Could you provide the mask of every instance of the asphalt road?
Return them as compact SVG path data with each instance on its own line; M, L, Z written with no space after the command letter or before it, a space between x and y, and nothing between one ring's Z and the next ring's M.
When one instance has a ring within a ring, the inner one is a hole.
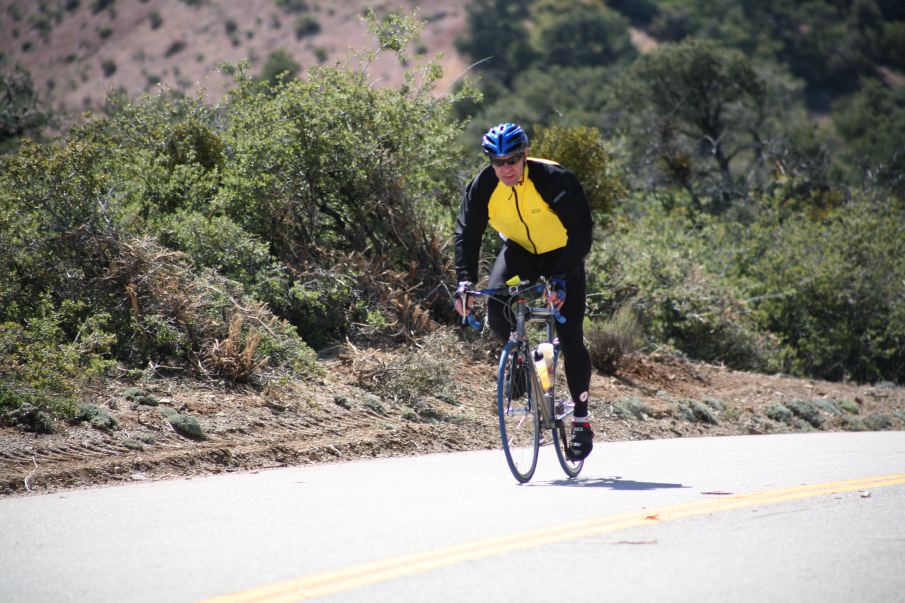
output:
M0 499L0 602L33 602L332 601L336 602L431 601L905 601L905 432L831 433L599 443L578 480L565 480L551 448L543 448L537 474L529 485L515 485L500 450L322 465Z

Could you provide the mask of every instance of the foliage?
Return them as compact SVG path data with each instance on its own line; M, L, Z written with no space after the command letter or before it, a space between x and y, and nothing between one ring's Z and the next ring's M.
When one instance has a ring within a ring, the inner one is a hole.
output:
M592 210L598 218L605 218L613 209L618 201L628 193L622 175L617 169L616 162L599 131L593 128L581 127L566 127L554 125L541 131L532 143L532 155L555 160L575 173L582 185Z
M642 328L630 304L626 304L620 307L612 317L603 323L593 322L584 330L592 366L607 374L616 374L630 360L631 356L642 348L644 341Z
M890 189L900 197L905 196L905 119L905 88L890 89L876 80L864 80L861 91L837 103L834 119L840 133L850 143L843 162L855 175L862 175L869 185L872 180Z
M676 410L679 416L691 422L703 423L711 425L716 425L720 422L713 410L706 405L696 400L682 400L677 405Z
M0 417L12 415L27 405L34 409L27 412L29 422L34 423L36 413L68 417L74 415L76 398L80 389L104 373L112 365L108 358L108 352L116 340L116 336L107 331L109 315L85 316L86 305L65 300L56 308L49 295L43 297L35 312L24 325L10 320L0 324ZM37 430L50 430L46 419L40 419L45 425Z
M633 143L633 163L656 179L688 193L698 209L708 206L710 210L718 213L726 210L734 199L743 198L756 182L748 179L769 169L770 132L766 118L777 109L771 107L766 82L761 79L751 63L742 53L708 42L692 40L674 45L664 45L635 62L620 82L618 98L621 105L633 104L635 109L623 118L626 135Z
M171 408L165 407L161 407L160 412L177 432L187 437L194 439L204 439L204 433L198 420L193 416L182 414Z
M488 74L490 81L498 80L504 87L508 87L521 66L532 59L532 51L528 42L527 16L530 12L531 0L474 0L466 5L466 34L455 41L458 50L476 62L481 62L480 70Z
M905 376L905 346L905 267L901 260L905 251L905 214L894 206L879 204L867 199L855 199L852 203L836 210L819 221L800 215L785 216L785 212L768 206L762 212L759 222L748 229L744 261L737 262L730 273L732 278L745 284L758 323L780 337L789 352L787 367L790 371L836 380L848 377L860 381L892 380L901 382Z
M30 73L22 67L17 65L10 73L0 73L0 153L16 150L20 138L28 136L37 136L50 119L50 115L39 100L35 91Z
M644 420L653 413L652 411L641 399L632 397L620 398L613 402L613 411L616 417L625 420Z
M903 67L903 9L886 0L749 3L670 0L626 3L479 0L467 6L468 33L458 43L476 63L485 103L467 85L454 95L437 95L438 64L414 62L409 52L423 25L408 15L368 13L367 20L380 48L337 65L301 71L291 56L276 54L255 78L244 65L226 66L236 85L219 104L169 91L138 99L110 98L105 117L93 116L49 144L35 144L47 120L28 74L19 69L3 76L0 137L0 175L0 415L31 430L52 430L54 418L76 416L78 394L110 370L146 370L258 385L318 374L314 348L349 339L417 342L449 314L447 240L458 190L478 159L457 142L500 121L518 121L532 130L533 153L559 161L579 175L594 208L600 238L589 260L589 315L593 325L630 334L622 308L633 307L649 343L748 370L779 370L831 379L905 381L905 295L902 160L903 88L894 86ZM445 417L428 398L449 395L443 372L413 347L412 355L377 386L413 392L405 401L418 421ZM386 51L408 68L403 83L391 88L370 80L369 66ZM629 41L628 20L654 38L653 50L639 56ZM279 3L286 12L305 13L309 3L290 0ZM818 118L806 109L829 110Z
M111 254L115 238L110 222L109 197L98 168L104 150L90 141L71 141L40 146L27 142L17 154L3 158L0 173L0 262L0 320L12 320L22 323L41 312L47 294L53 291L54 303L63 300L88 300L105 295L106 288L96 289L90 280L99 278ZM70 325L68 330L74 333L76 329Z
M406 415L410 420L428 422L455 420L455 417L435 407L436 400L454 405L453 378L448 360L455 341L448 331L439 330L424 338L418 345L408 348L405 353L388 362L369 362L359 370L359 382L366 388L376 391L383 398L408 407L410 411Z
M707 219L680 206L665 210L652 203L619 219L616 230L592 253L590 273L604 275L590 280L594 291L608 291L607 302L593 310L606 313L631 298L640 310L645 332L656 341L673 346L696 358L721 361L740 369L777 370L835 380L847 378L859 381L903 381L903 342L905 338L905 282L902 265L905 219L895 203L882 204L858 198L820 218L791 211L784 205L767 198L743 225L731 219Z
M626 19L602 3L589 0L582 0L565 3L555 0L538 0L532 4L531 12L534 23L529 33L536 62L542 65L562 67L578 67L590 65L603 65L634 58L635 51L630 42Z
M435 328L429 313L438 310L448 269L433 222L446 211L453 190L457 127L447 110L456 97L439 99L430 93L441 72L431 63L415 67L398 89L376 89L367 78L367 66L376 53L361 56L362 67L315 68L304 80L259 81L247 76L243 66L233 68L238 85L220 106L169 92L134 100L111 99L108 118L91 119L51 145L24 144L18 153L3 158L0 175L0 316L4 354L0 381L4 414L36 428L50 424L41 417L72 416L78 390L115 365L261 385L288 377L309 377L318 373L314 353L305 341L319 347L366 330L371 337L375 327L409 338ZM371 27L383 46L401 57L419 26L412 18L390 15Z
M313 15L306 14L299 17L295 20L294 27L295 33L297 38L300 39L306 36L317 34L321 29L320 23L318 21Z
M290 80L296 78L301 66L286 49L279 49L269 54L262 67L258 80L272 84L276 84L284 80Z
M882 64L902 69L901 34L904 15L898 3L881 0L851 2L775 0L752 2L697 0L665 0L638 3L610 0L610 4L637 22L648 27L648 32L660 41L677 42L692 38L709 39L737 48L750 56L787 65L792 73L806 82L805 98L813 108L827 107L829 99L857 90L861 76L875 76Z
M80 422L88 421L92 427L104 431L110 431L115 430L119 427L118 422L109 412L93 404L80 404L78 413L74 418L75 421Z
M605 314L630 301L639 312L644 332L654 341L670 346L698 359L724 362L733 367L749 370L775 370L779 368L779 350L773 337L760 329L745 304L743 290L720 276L720 261L730 261L718 255L724 247L717 241L725 235L718 221L707 222L702 226L689 219L682 210L665 211L654 207L639 216L622 216L617 219L615 230L592 250L589 273L598 275L589 281L591 292L604 291L610 298L596 310Z

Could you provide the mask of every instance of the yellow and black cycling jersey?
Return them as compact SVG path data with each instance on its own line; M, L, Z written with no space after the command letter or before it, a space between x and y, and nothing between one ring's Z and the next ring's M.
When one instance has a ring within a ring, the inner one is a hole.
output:
M475 282L477 278L477 266L481 241L488 223L507 240L536 255L562 249L555 274L569 275L576 269L590 250L592 238L592 220L587 200L579 182L573 174L555 162L528 157L521 181L511 187L503 184L497 177L492 167L488 166L468 185L459 211L454 236L457 280Z

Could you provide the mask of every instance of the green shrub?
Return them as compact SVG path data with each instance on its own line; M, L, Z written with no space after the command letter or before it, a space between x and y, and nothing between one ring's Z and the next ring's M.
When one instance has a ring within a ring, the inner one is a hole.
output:
M299 17L295 21L294 28L295 34L297 39L316 34L320 32L321 27L316 17L310 14L306 14Z
M823 424L823 419L814 403L804 400L790 400L785 402L785 406L792 411L795 416L799 417L815 428L821 428Z
M621 398L613 402L613 411L618 418L625 420L645 420L651 413L650 408L641 400L637 398Z
M710 270L708 265L729 261L718 255L729 227L705 217L692 220L679 209L668 210L648 202L637 216L632 205L622 207L613 231L593 249L589 262L589 298L600 295L599 307L590 306L589 313L606 312L631 300L639 313L644 332L654 341L676 348L695 359L721 362L742 370L774 370L779 368L780 350L771 334L759 328L743 300L743 290L718 274L716 265Z
M713 409L719 411L724 411L727 407L726 403L722 400L714 397L706 396L703 400L704 404Z
M705 405L695 400L683 400L678 405L678 414L685 419L692 422L706 423L712 425L717 425L719 422L713 411Z
M589 314L605 313L631 299L640 314L645 333L655 342L672 346L697 359L723 362L735 368L767 372L779 371L834 380L849 378L859 381L898 380L905 378L905 348L898 344L905 335L905 266L899 259L905 255L905 216L894 203L874 204L858 197L820 217L792 212L781 203L766 198L743 218L727 216L713 218L692 211L682 197L665 196L645 199L634 198L619 210L614 231L595 247L589 261Z
M627 188L611 151L607 148L602 135L597 129L584 127L568 127L555 125L540 131L531 144L532 155L557 161L575 173L581 183L593 212L600 219L606 219L618 201L626 196Z
M345 396L337 395L333 398L334 403L343 408L347 410L352 410L354 405L351 400Z
M599 370L607 374L615 374L623 367L630 357L643 346L643 332L630 303L619 308L615 314L603 324L591 322L585 330L585 335L592 365Z
M818 399L812 401L812 404L821 410L835 416L839 416L842 415L843 411L839 405L835 401L827 399Z
M109 315L85 316L86 305L66 301L57 309L46 296L41 306L22 324L10 321L0 324L0 413L9 413L27 405L51 417L69 418L74 415L77 395L83 387L99 377L113 364L108 355L117 338L104 330L108 327ZM25 411L23 416L13 416L14 422L25 422L30 425L40 425L40 416Z
M252 289L261 281L274 278L273 272L279 270L274 265L265 242L250 234L226 216L207 216L195 211L178 210L161 218L158 232L160 242L169 248L185 252L195 265L211 269ZM264 296L263 301L273 301Z
M169 409L171 412L163 413L170 425L180 434L193 439L200 439L204 438L204 434L199 422L196 418L189 415L185 415Z
M905 214L890 206L857 199L819 220L800 215L789 216L772 208L764 208L757 223L748 228L745 255L733 266L734 277L746 283L751 309L760 325L780 337L787 352L786 367L789 372L836 380L847 377L861 382L887 379L899 382L905 379L905 348L901 344L905 331L905 264L900 259L905 256Z
M93 14L97 14L104 10L109 9L113 9L116 0L92 0L91 7L91 11Z
M847 412L851 414L860 414L860 408L858 404L850 400L843 399L843 400L836 401L840 408Z
M73 420L80 422L88 422L95 428L104 431L111 431L119 428L119 424L116 418L112 416L109 412L93 404L80 404L78 413Z
M894 423L889 416L879 413L875 413L864 418L864 424L867 429L873 431L879 431L891 429Z
M383 398L391 400L406 407L409 421L448 421L455 420L449 414L436 408L433 399L449 403L454 401L453 380L448 359L453 351L453 337L447 332L439 331L426 337L416 346L412 346L402 355L386 363L379 363L362 374L362 385L373 390Z
M863 420L859 418L855 417L848 417L848 416L844 418L843 424L843 428L847 431L867 431L868 429Z
M767 417L775 421L791 425L794 418L794 415L792 411L782 403L776 402L769 407L766 412Z
M50 433L54 432L53 419L50 413L31 403L22 401L16 394L7 390L5 385L0 382L0 418L3 422L20 428L26 431L40 433Z
M258 79L260 81L272 84L276 84L282 81L287 81L296 78L301 66L292 56L289 52L284 49L280 49L270 53L262 66Z
M302 13L309 10L309 6L307 0L276 0L276 5L286 12L289 13Z
M0 112L0 153L11 152L17 148L19 140L23 137L38 136L50 119L50 114L39 99L37 92L34 87L30 73L19 65L7 72L0 52L0 67L4 68L0 76L0 89L4 89L4 103Z
M123 246L121 254L113 263L107 278L126 289L130 302L132 336L129 341L130 347L120 353L145 359L150 357L158 364L173 365L182 370L200 368L230 380L267 380L282 373L302 377L314 375L314 354L299 338L292 327L276 317L259 302L249 298L240 284L217 275L211 271L200 271L180 253L167 250L148 239L140 239Z
M136 405L157 406L160 402L156 397L143 391L137 387L129 387L123 393L123 397L131 401Z
M184 50L187 44L184 40L173 40L168 46L163 55L168 58Z

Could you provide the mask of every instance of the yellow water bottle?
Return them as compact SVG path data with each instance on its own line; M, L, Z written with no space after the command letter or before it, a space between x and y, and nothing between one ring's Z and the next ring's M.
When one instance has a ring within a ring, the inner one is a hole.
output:
M552 343L548 342L544 342L539 344L537 349L541 352L544 358L546 365L548 373L552 375L553 369L553 363L554 347Z
M546 392L550 389L550 374L545 357L542 351L539 348L534 354L535 366L542 390Z

